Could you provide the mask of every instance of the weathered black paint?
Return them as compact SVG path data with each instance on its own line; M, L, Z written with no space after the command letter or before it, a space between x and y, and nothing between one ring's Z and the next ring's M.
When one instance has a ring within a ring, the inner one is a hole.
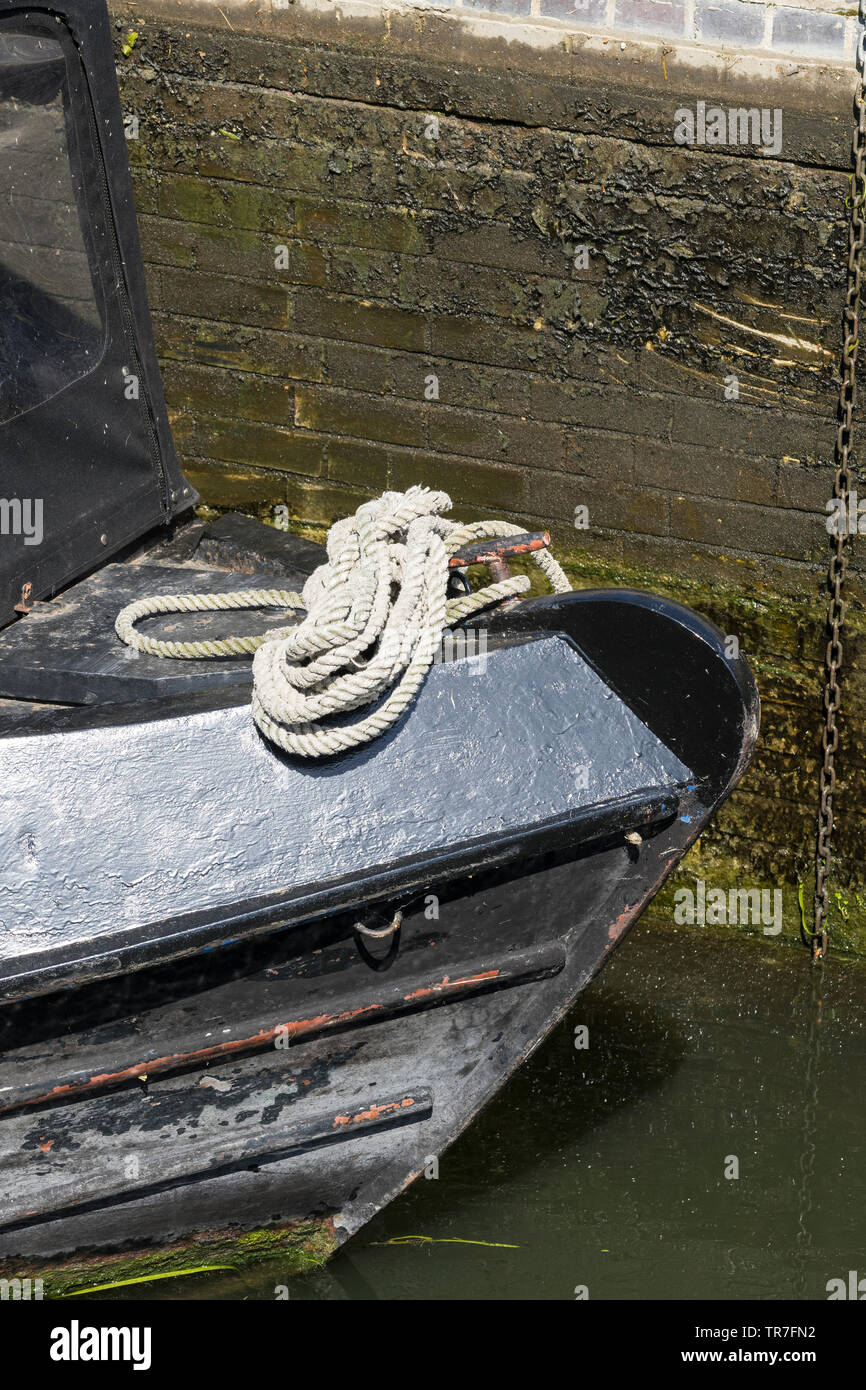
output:
M172 660L148 655L118 641L113 625L120 610L136 598L174 594L233 592L253 587L248 574L179 566L110 564L70 588L52 602L36 605L26 619L0 635L0 695L16 699L83 705L156 700L187 692L250 685L250 658ZM291 624L296 619L293 610L264 607L258 609L166 614L141 620L140 629L149 636L184 641L216 639L233 635L250 635ZM294 588L301 574L269 578L269 587Z
M251 518L239 513L227 513L206 524L197 548L197 556L224 571L229 570L248 575L260 574L264 577L282 576L286 579L285 588L301 588L306 578L328 558L324 547L301 537L259 525Z
M158 1038L154 1031L154 1018L139 1051L118 1059L112 1071L105 1072L103 1028L96 1027L95 1036L79 1031L73 1048L65 1041L59 1053L46 1057L37 1044L21 1045L28 1032L23 1018L0 1019L0 1033L16 1043L10 1069L24 1078L19 1086L4 1086L0 1103L0 1115L79 1098L85 1094L104 1095L142 1080L195 1070L327 1032L380 1023L395 1015L422 1010L459 999L550 977L562 971L566 958L560 946L537 946L523 951L510 949L493 964L489 956L465 963L457 974L419 976L413 951L402 954L401 969L389 970L387 981L370 978L366 994L360 994L357 977L347 993L334 992L334 981L299 975L292 995L298 1015L286 1018L279 1014L281 989L264 980L250 1017L241 1015L243 991L235 987L227 991L219 1028L210 1010L204 1016L194 1000L160 1010ZM361 952L338 948L337 957L355 963ZM286 974L273 966L266 973L285 982ZM172 1050L161 1054L161 1044ZM139 1045L129 1038L130 1048Z
M450 1142L590 980L740 775L755 743L758 710L753 683L743 662L726 660L722 635L687 611L647 595L610 592L531 601L490 619L490 640L520 641L543 630L565 632L595 666L609 668L621 698L701 776L682 791L677 816L658 823L637 854L623 843L621 830L586 844L573 831L555 844L527 837L515 843L512 863L470 868L429 861L406 906L400 949L391 971L374 975L360 958L352 931L368 887L355 882L354 908L208 954L5 1008L0 1092L20 1101L32 1086L67 1082L78 1057L106 1086L15 1110L0 1120L0 1171L17 1227L0 1233L0 1259L45 1257L71 1248L167 1239L231 1217L240 1224L333 1214L341 1238L357 1228ZM408 1129L354 1136L339 1145L276 1158L254 1172L234 1162L249 1141L259 1153L281 1153L285 1127L316 1122L323 1114L357 1112L370 1095L381 1095L385 1078L389 1095L431 1092L431 1114ZM240 1050L237 1057L191 1058L145 1081L110 1078L116 1069L152 1055L232 1040L279 1019L321 1019L322 1025L291 1037L288 1049ZM508 957L561 950L562 969L544 979L519 969L510 989L478 994L419 998L416 1012L407 997L440 981L507 967ZM54 725L91 719L108 728L120 711L105 709L43 713L38 720ZM363 1006L390 989L407 1006L374 1022ZM228 1152L228 1169L195 1155ZM438 919L424 915L430 892L439 897ZM215 1137L231 1129L230 1150ZM128 1159L136 1179L121 1178ZM510 649L532 653L540 643ZM273 1149L264 1132L275 1125ZM345 1014L329 1026L322 1016Z
M0 772L6 789L0 943L4 967L0 1117L0 1262L163 1241L204 1227L332 1216L343 1239L447 1147L587 984L744 771L757 736L758 702L746 663L726 658L722 633L675 603L616 589L533 600L497 610L487 621L487 670L473 679L462 661L434 668L412 712L373 747L312 767L283 758L252 731L244 690L204 690L151 702L37 709L19 703L0 707ZM402 908L400 943L386 971L372 971L357 943L355 924L373 907ZM257 1029L277 1037L275 1019L289 1022L288 1047L248 1045ZM131 581L149 578L143 565L129 565ZM623 840L634 829L644 836L639 849ZM381 1130L400 1116L417 1122ZM90 11L74 0L72 19Z

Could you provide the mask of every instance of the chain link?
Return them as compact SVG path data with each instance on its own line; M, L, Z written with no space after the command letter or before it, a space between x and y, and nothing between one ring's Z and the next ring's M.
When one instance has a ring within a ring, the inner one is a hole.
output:
M821 743L823 757L820 772L816 851L816 882L814 904L814 929L803 928L816 962L825 957L828 943L827 916L829 903L828 884L832 864L833 800L836 787L835 757L839 740L837 723L841 694L838 676L844 660L841 635L846 609L843 593L848 564L849 506L856 386L863 246L866 239L866 95L863 88L866 69L866 27L860 33L857 49L858 74L854 102L855 122L853 148L854 173L850 176L848 235L847 287L843 318L843 340L837 434L835 444L834 498L840 502L828 571L829 604L827 619L828 640L825 659L827 676L824 694L825 721ZM866 25L866 0L859 0L860 25Z

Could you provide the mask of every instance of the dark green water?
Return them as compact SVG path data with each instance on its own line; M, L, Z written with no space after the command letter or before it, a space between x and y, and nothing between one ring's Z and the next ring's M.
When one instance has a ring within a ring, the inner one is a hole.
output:
M352 1241L325 1269L289 1282L291 1300L374 1299L574 1299L576 1286L587 1285L590 1299L825 1299L828 1279L866 1272L866 1134L863 1095L866 1072L866 963L833 959L822 969L812 968L806 952L737 938L715 939L704 930L639 927L561 1026L456 1145L441 1158L439 1180L421 1180ZM286 1277L277 1260L250 1271L151 1285L146 1296L162 1298L271 1299ZM577 1024L589 1028L587 1051L573 1047ZM422 1244L387 1244L406 1235L430 1237ZM739 1161L739 1178L725 1178L731 1155Z

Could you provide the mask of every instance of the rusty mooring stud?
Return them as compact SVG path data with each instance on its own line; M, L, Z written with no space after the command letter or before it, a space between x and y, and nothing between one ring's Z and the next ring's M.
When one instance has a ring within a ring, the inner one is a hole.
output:
M461 547L449 558L449 568L461 569L474 564L491 564L506 558L531 553L550 546L550 535L547 531L539 533L526 533L495 539L487 539Z

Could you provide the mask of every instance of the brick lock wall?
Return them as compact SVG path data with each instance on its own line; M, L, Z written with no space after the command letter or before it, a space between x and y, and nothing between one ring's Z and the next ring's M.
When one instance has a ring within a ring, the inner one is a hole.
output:
M623 581L670 593L704 611L741 642L760 678L765 726L757 765L683 870L714 881L786 887L786 934L797 933L796 882L804 876L813 830L822 651L822 594L844 262L851 81L815 57L786 77L774 60L738 67L663 43L517 43L441 14L344 17L294 8L256 15L248 9L153 3L116 9L119 45L133 24L140 37L119 66L124 107L139 118L138 139L129 142L153 315L175 436L186 472L209 504L265 513L284 502L297 522L325 525L383 489L423 481L451 492L457 516L501 515L553 530L578 584ZM855 564L840 808L841 933L858 936L864 859L857 820L864 796L861 578ZM777 157L746 148L684 148L673 141L676 110L700 102L784 110L784 139ZM525 25L543 26L545 1L534 3ZM588 508L589 529L574 530L577 506ZM764 9L728 0L717 12ZM662 0L641 10L656 25ZM693 32L704 11L687 6Z

